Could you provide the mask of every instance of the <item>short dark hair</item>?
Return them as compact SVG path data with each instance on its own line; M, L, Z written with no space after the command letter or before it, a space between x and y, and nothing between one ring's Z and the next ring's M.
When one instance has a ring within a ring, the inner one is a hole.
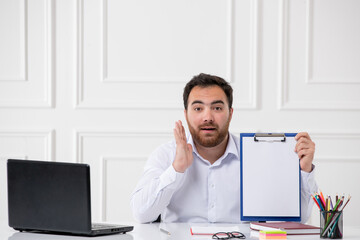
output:
M196 86L203 87L203 88L211 86L219 86L224 92L227 98L229 106L229 108L232 108L233 96L233 90L229 83L224 80L223 78L216 76L203 73L201 73L198 75L193 77L186 85L184 89L183 95L183 99L184 107L187 111L188 99L189 95L192 89Z

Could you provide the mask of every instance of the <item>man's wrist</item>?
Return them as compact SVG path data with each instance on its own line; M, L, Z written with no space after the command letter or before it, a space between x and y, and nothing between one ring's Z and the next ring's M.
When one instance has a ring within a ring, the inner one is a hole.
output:
M175 161L174 161L172 165L175 171L179 173L184 173L186 169L186 168L179 166L178 165Z
M308 173L312 172L312 171L314 167L314 165L312 164L309 166L307 166L303 168L301 168L301 170Z

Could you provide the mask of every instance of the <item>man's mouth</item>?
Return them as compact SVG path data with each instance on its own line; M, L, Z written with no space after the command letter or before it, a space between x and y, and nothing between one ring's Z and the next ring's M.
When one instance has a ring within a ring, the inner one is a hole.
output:
M200 130L205 131L214 131L217 129L214 127L201 127Z

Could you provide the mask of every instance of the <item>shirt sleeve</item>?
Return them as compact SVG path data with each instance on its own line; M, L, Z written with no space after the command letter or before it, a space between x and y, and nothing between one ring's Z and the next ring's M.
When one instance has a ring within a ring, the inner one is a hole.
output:
M313 203L314 203L311 197L311 194L315 193L318 189L317 184L315 180L315 167L313 164L312 170L310 173L303 171L301 171L301 222L305 224L308 220L311 214Z
M175 151L167 146L162 146L156 150L150 156L145 167L144 173L134 191L131 198L131 206L133 214L136 220L142 223L145 223L155 221L168 205L174 193L182 184L187 172L183 173L176 172L172 165L173 160L175 156Z

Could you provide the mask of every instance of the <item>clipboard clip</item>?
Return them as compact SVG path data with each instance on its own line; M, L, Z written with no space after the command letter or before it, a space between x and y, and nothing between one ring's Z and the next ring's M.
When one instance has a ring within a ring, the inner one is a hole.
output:
M286 137L284 133L256 133L254 137L254 141L257 142L284 142L286 141Z

